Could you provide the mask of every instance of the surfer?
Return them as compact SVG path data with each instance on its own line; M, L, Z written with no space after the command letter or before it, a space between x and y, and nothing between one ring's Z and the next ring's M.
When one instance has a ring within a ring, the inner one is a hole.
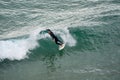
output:
M57 36L55 36L55 35L50 29L46 29L46 30L40 32L39 34L46 33L48 33L52 38L55 43L59 46L59 50L60 50L64 49L65 45L65 43L64 43L57 38Z
M50 29L46 29L47 33L51 36L53 40L57 45L62 46L63 44L63 42L58 39Z

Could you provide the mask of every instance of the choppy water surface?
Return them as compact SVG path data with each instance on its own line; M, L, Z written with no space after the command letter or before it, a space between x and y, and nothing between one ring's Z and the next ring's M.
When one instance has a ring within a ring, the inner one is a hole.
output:
M119 80L120 78L120 0L105 0L107 1L99 0L1 0L0 3L0 80ZM60 51L58 50L58 46L53 42L48 34L39 34L39 32L44 30L49 28L59 37L66 43L64 50Z

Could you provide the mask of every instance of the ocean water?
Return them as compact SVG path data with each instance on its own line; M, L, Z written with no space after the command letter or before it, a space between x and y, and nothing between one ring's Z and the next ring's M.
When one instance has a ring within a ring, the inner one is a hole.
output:
M120 0L0 0L0 80L120 80ZM39 32L44 30L48 28L51 29L55 34L59 38L66 43L65 48L61 51L58 50L58 46L53 42L51 38L47 33L39 34Z

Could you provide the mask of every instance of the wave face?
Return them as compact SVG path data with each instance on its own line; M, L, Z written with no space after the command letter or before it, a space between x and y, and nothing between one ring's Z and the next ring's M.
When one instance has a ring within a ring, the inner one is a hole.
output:
M1 0L0 3L0 79L3 80L95 80L119 80L120 68L119 69L120 63L120 0L105 0L107 1L99 0ZM38 33L48 28L51 29L59 39L66 43L64 50L60 51L58 50L58 46L53 42L50 36L46 33Z

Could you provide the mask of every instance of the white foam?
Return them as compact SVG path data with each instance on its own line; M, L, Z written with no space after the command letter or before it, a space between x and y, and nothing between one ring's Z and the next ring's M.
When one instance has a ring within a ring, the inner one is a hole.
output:
M0 51L1 51L0 55L0 59L3 59L7 58L11 60L15 60L13 59L20 60L26 58L27 58L27 54L28 50L36 46L37 45L33 43L35 42L31 42L31 45L28 40L19 40L17 41L0 41L1 46L0 47Z
M0 59L2 60L6 59L15 60L20 60L28 57L27 54L31 48L32 49L36 47L37 45L38 47L38 44L36 40L36 37L34 36L32 36L27 39L16 40L18 39L15 40L15 39L10 40L0 41L0 52L1 50L0 55Z
M22 59L27 57L26 53L27 51L27 45L26 41L20 40L18 41L0 41L0 46L1 44L0 49L1 53L0 54L0 59L6 59L7 58L11 60L17 59L18 60Z

